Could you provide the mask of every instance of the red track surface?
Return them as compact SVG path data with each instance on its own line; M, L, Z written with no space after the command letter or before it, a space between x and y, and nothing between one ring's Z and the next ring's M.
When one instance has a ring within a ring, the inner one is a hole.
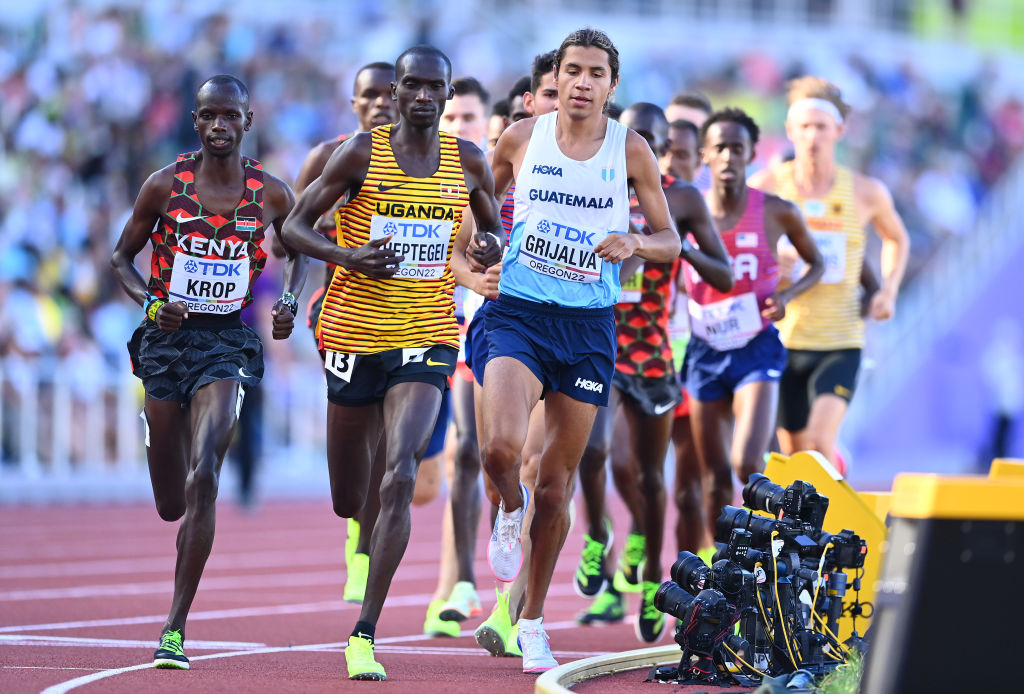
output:
M170 602L176 525L161 522L151 506L23 508L0 509L0 692L11 694L79 692L149 693L272 691L276 692L417 691L528 693L534 690L535 676L522 674L520 658L491 658L471 637L483 617L464 623L463 635L454 639L430 638L421 634L425 609L436 584L441 502L414 509L412 537L377 628L377 658L387 668L387 683L351 682L346 677L343 646L358 616L358 606L342 602L344 522L334 516L328 500L268 503L250 515L225 502L220 507L215 545L188 622L186 650L193 664L190 672L155 670L148 665ZM566 543L547 602L545 619L555 657L562 663L597 654L643 647L632 631L639 596L630 596L627 622L607 628L578 628L572 618L587 604L573 593L571 582L582 540L578 523ZM663 686L642 683L645 673L635 672L584 685L587 692L668 692ZM485 530L481 528L476 572L486 616L493 604L493 581L485 560Z

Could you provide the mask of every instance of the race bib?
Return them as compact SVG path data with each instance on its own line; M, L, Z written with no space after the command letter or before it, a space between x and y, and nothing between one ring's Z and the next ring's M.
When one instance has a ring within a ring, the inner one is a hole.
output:
M762 330L762 321L756 297L751 291L743 294L705 305L701 305L692 299L687 300L691 319L692 333L709 343L715 349L721 351L742 347Z
M520 247L521 262L535 272L564 280L583 283L592 283L600 280L603 262L594 251L594 246L606 237L608 232L596 232L583 230L548 220L541 220L536 226L528 229L524 233Z
M357 354L335 352L337 351L326 350L324 363L327 370L346 383L350 382L354 368Z
M404 259L399 265L394 277L409 279L441 279L447 263L447 253L454 223L450 220L408 219L373 215L371 219L370 240L376 240L391 235L395 237L385 247L393 250Z
M846 236L845 232L819 231L810 231L812 236L825 262L825 270L820 282L826 284L837 284L844 282L846 267ZM806 272L806 265L786 236L780 238L778 249L780 255L786 254L794 258L790 277L791 283L796 281Z
M243 258L235 260L197 258L183 253L176 253L173 262L169 296L171 301L182 301L186 303L188 311L197 313L224 314L239 310L247 293L249 284L249 258Z
M644 267L642 263L636 270L634 274L622 284L619 303L636 303L641 300L643 291Z

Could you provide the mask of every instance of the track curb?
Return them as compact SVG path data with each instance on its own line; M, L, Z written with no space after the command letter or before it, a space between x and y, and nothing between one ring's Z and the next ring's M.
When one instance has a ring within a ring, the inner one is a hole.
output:
M539 677L535 686L535 694L566 694L571 691L568 687L590 679L623 671L648 668L669 663L677 664L681 655L679 646L674 644L670 646L653 647L592 657L568 663L546 672Z

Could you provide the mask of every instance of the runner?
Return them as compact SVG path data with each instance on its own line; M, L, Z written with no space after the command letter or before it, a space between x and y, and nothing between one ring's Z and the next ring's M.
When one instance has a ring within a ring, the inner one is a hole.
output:
M396 115L390 87L395 75L394 65L386 62L374 62L364 66L356 73L351 101L352 110L359 122L358 132L368 132L375 127L392 123ZM361 602L364 597L369 559L369 542L379 509L379 495L370 494L356 517L348 520L345 554L346 568L346 580L342 597L349 602ZM295 184L296 195L301 195L311 182L321 175L327 162L335 150L353 134L344 134L316 145L308 154L301 168ZM324 283L313 294L307 308L307 325L313 329L317 325L326 292L334 276L336 266L329 263L325 265ZM334 243L337 239L337 229L332 208L318 220L316 228ZM384 446L379 446L370 488L378 488L384 469ZM430 474L418 475L416 480L429 478ZM321 359L325 356L318 343ZM421 492L420 496L430 496Z
M667 175L679 180L691 183L695 180L697 174L702 168L699 151L698 132L698 126L691 121L680 119L670 122L667 146L659 160L662 175Z
M359 617L345 651L350 679L384 680L385 670L372 654L375 629L390 583L408 543L412 499L417 466L426 448L449 377L454 373L459 331L455 320L450 252L467 204L479 218L477 259L486 266L498 261L504 239L486 159L476 146L438 131L446 100L452 98L450 60L435 47L415 46L398 57L392 93L400 115L397 123L354 136L333 154L322 175L308 187L285 224L285 241L311 255L340 266L328 291L316 333L325 351L328 387L327 450L334 510L340 517L352 517L365 502L372 459L381 436L386 436L386 470L380 489L381 511L371 539L367 588ZM341 209L338 245L332 244L312 227L344 195L348 201Z
M654 157L644 139L603 115L602 110L618 84L618 52L605 33L583 28L565 38L554 61L559 97L558 112L513 124L500 138L493 160L497 190L503 192L516 180L513 238L503 265L499 296L486 316L490 350L484 376L483 465L500 493L501 504L487 555L498 580L514 581L522 564L521 529L530 494L520 480L520 453L526 438L530 411L538 400L545 397L545 440L535 488L535 520L530 530L533 546L525 604L518 622L524 672L539 672L555 667L542 624L543 607L554 565L565 538L574 475L599 405L607 405L615 354L613 306L619 296L618 264L635 253L648 261L672 261L680 252L680 240L669 214ZM632 183L654 234L628 234L628 183Z
M669 443L675 409L683 397L674 370L667 329L669 309L680 261L664 263L645 262L623 285L615 311L618 348L610 404L599 409L579 470L588 522L583 553L573 586L581 596L599 596L579 620L583 624L618 622L625 616L622 592L643 592L637 628L638 637L645 642L655 642L664 628L664 614L652 603L662 578L660 559L664 521L665 493L662 471ZM670 176L661 176L671 215L682 235L692 233L698 244L683 243L682 257L718 288L728 292L733 282L729 260L701 194L691 185L680 185ZM604 468L610 448L615 483L631 514L631 528L614 581L608 574L613 537L605 506L606 473ZM656 155L666 148L669 125L660 107L640 102L625 109L620 122L642 136ZM630 200L633 224L646 233L650 231L634 197ZM653 559L639 567L645 556Z
M252 301L251 287L264 269L267 255L261 247L269 224L279 231L295 200L289 187L263 170L259 162L241 156L241 140L253 121L247 86L231 75L214 75L196 91L193 119L201 150L179 155L176 162L152 174L143 185L110 261L115 274L128 295L145 308L145 317L128 344L134 373L145 387L146 452L158 515L167 522L182 520L178 532L173 600L153 659L157 668L190 669L184 646L186 620L213 542L220 466L235 429L246 388L258 385L263 373L263 347L256 333L240 321L240 309ZM284 295L272 306L274 340L290 336L306 270L305 259L285 246ZM153 245L150 279L145 282L133 262L148 242Z
M510 123L509 116L509 101L502 99L497 101L492 105L491 114L488 120L488 149L493 148L496 144L498 139Z
M908 236L886 186L878 180L861 175L835 163L835 148L845 131L845 120L850 110L836 86L820 78L808 76L790 82L786 131L795 148L795 160L752 176L750 184L798 203L828 266L820 283L790 305L786 317L778 323L781 337L789 352L789 361L780 385L779 440L783 453L815 449L832 461L840 427L853 395L864 341L864 325L859 309L866 226L870 223L882 239L881 286L870 299L870 318L887 321L893 315L899 287L905 271L909 250ZM803 267L797 264L791 276L782 278L783 286L799 277ZM784 245L779 254L793 257L793 251Z
M674 124L680 120L692 123L695 128L699 129L710 115L713 109L709 100L704 94L694 91L688 91L677 94L665 109L665 114L670 123ZM711 174L698 158L698 162L695 175L690 179L699 190L706 191L711 185ZM678 135L673 124L673 132L670 132L671 147L670 152L678 147ZM677 171L676 177L686 180L685 172ZM683 152L679 156L686 156Z
M752 473L760 471L773 433L778 399L778 382L786 362L786 351L772 322L784 317L789 301L815 284L824 272L824 262L794 204L746 186L746 166L753 160L760 129L741 109L729 108L713 113L701 128L702 157L712 174L712 187L705 197L732 260L735 284L730 292L719 292L692 271L684 271L692 329L683 368L684 382L691 399L691 419L698 456L706 476L710 478L708 521L711 528L722 507L733 500L733 469L744 484ZM800 280L780 291L776 248L781 237L786 236L809 267Z

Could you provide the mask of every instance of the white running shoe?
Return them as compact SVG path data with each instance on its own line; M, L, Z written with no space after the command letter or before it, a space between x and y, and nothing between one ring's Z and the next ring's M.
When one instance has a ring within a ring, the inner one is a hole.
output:
M520 483L523 504L519 509L507 514L500 505L488 548L488 558L490 567L497 580L510 583L515 580L522 566L523 558L521 536L524 516L529 502L529 492L525 486Z
M460 622L483 613L480 599L473 583L466 581L461 581L456 583L448 599L441 607L439 615L441 620Z
M542 618L530 620L520 618L518 622L518 642L523 654L523 672L530 674L542 673L557 667L558 663L552 656L548 642L548 637L543 627Z

